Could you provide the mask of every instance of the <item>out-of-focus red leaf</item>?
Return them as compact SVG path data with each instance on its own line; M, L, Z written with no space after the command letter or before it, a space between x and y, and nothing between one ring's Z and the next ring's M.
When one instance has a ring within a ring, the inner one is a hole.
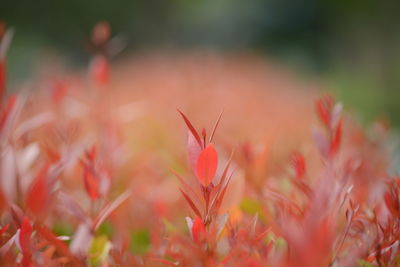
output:
M192 228L191 230L193 238L194 241L199 244L200 243L205 239L206 235L205 225L204 224L200 217L196 217L194 221L193 222Z
M47 145L44 145L42 148L43 152L44 151L48 158L49 162L53 163L58 162L61 158L61 156L59 152L53 149Z
M339 120L339 121L333 133L333 134L330 146L330 154L332 155L336 154L340 146L342 137L342 120Z
M10 225L11 224L8 224L4 226L0 229L0 236L7 231Z
M108 83L110 76L110 69L108 60L103 56L101 55L96 55L92 60L90 64L90 73L91 79L95 82L100 85L104 85Z
M69 195L61 191L56 195L59 199L58 203L59 202L62 203L62 208L66 208L66 211L69 212L77 219L82 223L90 224L91 222L90 216L88 215L76 201L76 200Z
M24 217L20 230L19 235L19 243L21 251L23 255L23 256L21 264L23 267L27 267L30 266L31 262L31 257L32 253L31 249L31 245L30 240L31 242L32 227L28 218L29 217Z
M181 112L178 108L177 110L181 115L190 132L191 132L193 136L199 145L201 148L202 146L202 144L201 139L198 133L187 117L185 116L183 112Z
M6 29L6 25L4 21L0 21L0 40L2 39L4 34L5 34Z
M92 146L89 150L86 151L86 157L87 157L89 161L94 162L96 160L97 152L96 146Z
M35 225L35 229L40 235L41 236L56 247L57 250L65 256L71 258L73 257L69 250L67 245L62 241L60 240L54 235L52 231L43 225L37 225L39 224Z
M269 227L262 232L257 235L254 240L257 242L262 240L267 234L271 232L272 227L271 226Z
M150 258L151 261L159 262L164 264L168 266L174 267L178 266L176 264L171 261L164 259L154 258Z
M312 132L314 141L320 154L325 157L327 157L329 154L329 141L328 141L326 136L319 130L321 129L314 128Z
M184 197L188 203L189 205L195 213L197 216L201 217L201 214L199 210L187 194L181 189L180 190L181 192Z
M109 39L111 35L111 28L108 22L106 21L98 21L100 22L96 23L93 29L91 38L94 45L99 46L104 45Z
M217 152L212 144L209 144L201 153L199 156L197 163L197 176L201 184L205 187L207 187L212 181L215 175L217 169L218 161L218 157Z
M99 189L100 191L99 184L99 180L95 175L93 172L94 171L90 169L89 166L84 165L84 171L83 175L84 179L84 183L86 191L91 199L94 200L98 199L100 195Z
M8 117L16 102L16 95L11 95L8 99L7 103L5 104L5 108L3 109L1 114L0 117L0 129L2 129L4 125L8 118Z
M6 197L3 192L1 188L0 190L0 216L6 209L7 205L7 201Z
M291 163L296 174L296 177L299 178L303 178L306 171L306 167L305 160L303 156L303 155L298 152L294 152L292 155L291 159Z
M3 95L5 94L6 84L6 70L5 61L2 59L0 59L0 104L2 101Z
M39 172L33 182L27 193L27 196L25 200L26 206L28 212L35 216L41 216L45 212L48 205L49 198L50 194L50 190L48 187L49 185L47 180L47 176L49 165L45 165Z
M95 232L97 229L108 216L126 201L130 196L130 192L128 191L126 191L115 199L115 200L107 205L103 208L95 219L94 219L92 228Z
M59 105L60 103L64 98L67 93L69 87L68 86L67 82L66 82L62 80L56 80L56 79L51 82L51 88L52 100L54 104Z
M333 105L333 98L330 96L324 96L316 101L316 107L317 113L320 119L324 124L325 126L329 127L331 119L331 112Z
M386 192L384 196L384 200L386 205L389 210L394 216L399 216L400 218L400 202L399 204L398 196L394 195L390 192Z

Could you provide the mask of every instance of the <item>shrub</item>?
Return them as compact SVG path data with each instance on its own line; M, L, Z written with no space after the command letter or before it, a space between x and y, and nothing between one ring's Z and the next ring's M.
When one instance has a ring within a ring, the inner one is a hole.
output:
M107 48L111 33L108 25L103 22L96 26L92 38L95 55L90 63L87 77L67 73L38 78L38 82L31 85L39 90L6 95L5 52L0 57L1 112L0 117L0 262L2 266L301 266L399 266L400 212L400 178L389 175L391 159L386 126L377 122L368 133L329 95L317 98L314 112L309 99L316 99L314 91L295 91L287 76L275 73L270 81L264 77L274 71L251 57L227 58L223 69L215 56L186 55L172 61L163 55L139 57L127 68L111 73ZM12 35L10 30L1 35L0 51L6 51ZM192 122L210 123L215 120L214 126L199 131ZM184 128L187 132L186 154L182 140ZM281 91L266 89L270 84L278 86ZM181 107L186 112L175 112L175 106ZM193 115L196 119L191 121L185 114ZM217 110L224 110L217 118ZM132 65L134 70L125 74ZM120 90L132 86L133 90Z

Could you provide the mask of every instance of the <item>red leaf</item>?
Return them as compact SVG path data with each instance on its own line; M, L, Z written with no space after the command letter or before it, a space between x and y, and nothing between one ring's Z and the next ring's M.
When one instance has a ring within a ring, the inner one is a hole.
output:
M189 205L197 216L201 217L201 213L200 212L196 206L187 194L181 189L180 190L181 192L184 197L188 203Z
M6 196L5 196L3 191L2 190L1 188L0 190L0 215L5 211L8 204L7 201Z
M193 136L199 145L201 147L202 147L202 143L200 137L198 133L189 120L178 108L177 110L181 115L190 132L191 132Z
M58 162L60 160L61 156L59 152L53 149L47 145L46 145L41 149L43 149L48 158L48 160L52 163Z
M6 25L4 21L0 21L0 40L2 39L6 31Z
M201 217L196 217L194 221L193 220L193 225L191 230L193 238L194 241L199 244L200 243L205 239L206 235L205 226L203 222L200 218Z
M50 229L43 225L35 225L35 229L42 237L55 246L58 251L65 256L71 259L73 259L73 256L69 250L68 246L62 241L58 239Z
M213 128L212 132L210 136L209 141L211 143L215 134L216 130L217 129L221 119L223 112L222 110Z
M298 152L294 152L292 155L291 163L296 173L296 177L299 178L303 178L304 175L306 171L305 161L303 155Z
M106 84L109 80L110 73L108 60L103 56L99 55L97 55L91 60L90 67L90 75L93 81L94 81L98 84L102 85Z
M30 222L29 221L28 217L25 216L23 220L22 219L22 223L19 234L19 243L21 247L21 250L25 258L25 255L30 255L31 253L31 241L32 227Z
M187 147L188 155L188 159L193 171L196 171L196 167L199 156L202 150L201 146L200 146L191 132L192 131L188 131L188 140Z
M218 161L218 156L216 151L213 145L209 144L201 153L198 159L197 164L197 176L201 184L206 187L211 183L215 175L217 169Z
M341 119L336 127L336 128L333 133L332 139L330 145L330 154L333 155L337 152L340 146L342 137L342 121Z
M111 28L108 22L104 21L97 22L93 29L92 34L92 41L94 45L99 46L104 45L109 39L111 35Z
M59 105L60 103L64 98L67 93L68 89L68 85L65 81L61 80L53 79L55 80L51 81L51 92L52 100L54 104Z
M333 98L330 96L326 96L321 98L316 101L316 105L317 113L321 121L328 127L329 127L331 119L331 112L333 105Z
M86 151L86 155L87 159L91 162L94 162L96 160L97 152L96 146L93 145L90 149Z
M10 225L11 224L8 224L4 226L0 229L0 236L7 231Z
M93 172L94 171L90 169L89 166L84 165L84 175L83 173L84 179L84 183L86 191L91 199L94 200L98 198L99 198L100 194L99 189L100 191L99 184L99 180L95 175Z
M0 59L0 104L2 101L2 99L5 92L6 86L6 68L4 60Z
M13 95L9 97L7 102L5 105L5 107L2 112L0 116L0 129L2 129L4 125L8 118L8 117L16 102L16 98L17 99L15 95Z
M171 170L173 173L177 178L181 184L183 188L186 192L190 192L191 194L195 196L196 200L196 201L200 202L200 200L199 196L196 192L191 185L190 185L177 173L173 170Z
M162 263L168 266L174 267L178 266L176 264L169 260L156 258L149 258L149 260Z
M119 207L129 198L131 194L130 191L127 191L122 194L118 196L115 200L108 204L102 209L94 220L93 223L92 228L95 232L97 229L107 217Z
M390 192L386 192L384 196L385 203L387 207L392 214L396 214L399 210L399 204L391 194Z
M40 170L28 191L27 196L25 200L27 210L33 215L38 216L42 215L46 209L49 199L50 191L48 187L47 176L48 168L48 164Z

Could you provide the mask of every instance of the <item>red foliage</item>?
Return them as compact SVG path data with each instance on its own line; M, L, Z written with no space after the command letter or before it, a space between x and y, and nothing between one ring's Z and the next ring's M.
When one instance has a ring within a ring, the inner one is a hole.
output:
M49 183L47 179L48 170L49 166L45 165L39 172L33 182L27 193L25 202L26 206L27 212L34 216L38 217L42 217L46 210L49 205L50 195L51 192L49 187Z
M202 220L198 217L196 217L193 222L193 225L191 231L193 238L194 241L199 244L200 243L201 243L205 240L206 234L205 226Z
M91 84L78 77L70 84L70 77L50 76L50 89L12 95L0 100L0 266L233 266L316 266L398 266L400 257L400 178L389 176L392 153L388 151L387 130L378 125L367 131L342 111L342 106L329 95L315 101L316 113L321 126L313 129L313 139L309 138L309 128L314 124L315 114L308 114L310 95L302 97L296 90L281 94L264 90L266 69L253 61L225 64L222 72L221 65L204 61L206 57L196 57L196 64L173 57L172 64L165 58L140 59L134 77L136 89L128 92L117 90L122 83L110 90L96 91L97 86L115 86L109 83L111 30L109 24L102 22L95 26L90 40L93 56L88 72ZM185 127L177 127L177 116L171 116L173 107L183 105L206 121L223 105L228 107L222 128L216 133L221 121L222 111L211 129L195 127L185 114L178 110ZM187 133L187 163L176 137L186 127ZM7 46L11 39L10 32L0 24L1 45ZM0 58L0 94L5 90L5 72ZM118 72L116 82L131 80ZM179 184L179 188L168 172L171 166ZM186 90L190 86L205 85L203 90Z
M28 217L24 217L22 224L20 229L18 242L19 242L20 247L23 256L21 264L23 267L27 267L31 266L31 260L32 252L31 243L32 227Z
M298 153L299 152L294 152L292 155L291 162L296 174L296 177L300 179L301 178L303 178L306 172L306 169L305 160L302 154Z
M199 181L204 187L208 187L213 180L217 169L218 163L218 156L216 151L212 144L209 144L200 154L197 161L197 178L198 176Z

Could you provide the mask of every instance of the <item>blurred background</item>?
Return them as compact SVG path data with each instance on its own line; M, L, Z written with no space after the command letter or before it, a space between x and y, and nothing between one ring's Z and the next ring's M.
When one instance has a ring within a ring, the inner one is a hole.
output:
M358 115L363 122L369 122L377 117L387 119L396 127L400 126L400 25L400 1L352 0L327 0L323 1L303 0L150 0L143 1L127 0L110 1L102 0L77 0L61 1L39 0L2 0L0 11L0 19L16 29L16 34L8 56L10 83L16 84L30 77L35 67L35 62L43 58L43 54L53 54L63 59L64 63L72 67L86 67L90 56L87 49L88 37L94 24L100 20L107 20L111 25L114 34L118 32L126 48L113 61L118 61L128 53L157 49L178 49L187 50L203 48L224 52L249 51L279 63L308 79L319 80L325 90L331 91Z

